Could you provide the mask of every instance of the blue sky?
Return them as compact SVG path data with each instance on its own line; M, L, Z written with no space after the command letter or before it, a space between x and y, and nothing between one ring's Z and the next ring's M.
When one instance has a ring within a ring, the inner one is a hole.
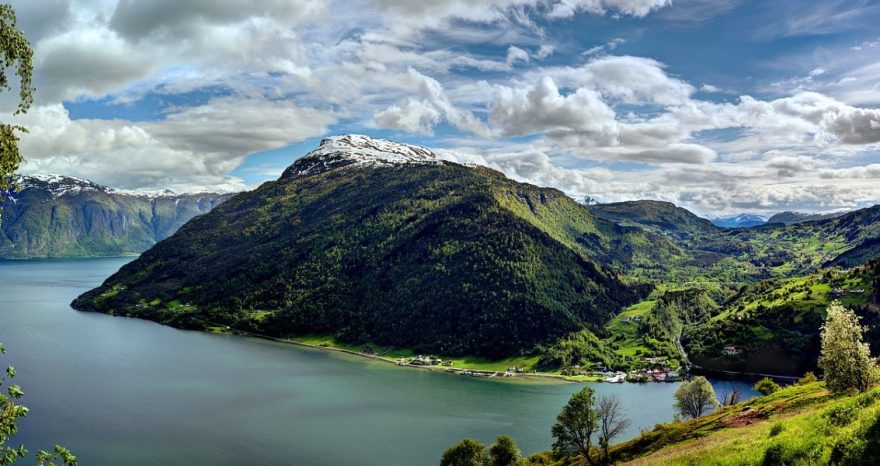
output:
M127 189L241 190L273 178L327 135L352 132L429 146L445 159L485 164L519 180L558 188L575 197L589 195L605 202L645 198L669 200L707 216L742 212L819 211L856 208L880 202L880 14L880 1L616 0L343 0L50 0L13 2L21 25L35 46L37 104L19 121L31 130L21 141L27 161L22 171L68 174Z

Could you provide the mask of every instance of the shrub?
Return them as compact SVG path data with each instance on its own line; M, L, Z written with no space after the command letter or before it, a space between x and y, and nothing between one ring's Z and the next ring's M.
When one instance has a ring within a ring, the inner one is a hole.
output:
M796 385L804 385L810 383L816 382L818 380L814 373L811 371L805 373L803 377L796 382Z
M753 386L753 390L759 392L763 395L769 395L777 392L781 387L772 379L768 377L764 377L764 378L760 380Z
M769 433L769 437L774 437L780 434L784 429L784 427L782 423L777 423L772 426L772 427Z

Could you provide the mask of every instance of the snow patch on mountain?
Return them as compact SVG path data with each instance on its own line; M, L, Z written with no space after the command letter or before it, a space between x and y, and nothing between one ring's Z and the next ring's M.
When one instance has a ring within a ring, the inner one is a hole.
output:
M281 178L297 178L323 172L335 168L345 166L394 166L406 164L431 164L440 165L444 163L434 152L427 148L420 146L396 142L383 139L375 139L365 135L351 134L333 136L323 139L318 148L310 152L298 160L285 171Z

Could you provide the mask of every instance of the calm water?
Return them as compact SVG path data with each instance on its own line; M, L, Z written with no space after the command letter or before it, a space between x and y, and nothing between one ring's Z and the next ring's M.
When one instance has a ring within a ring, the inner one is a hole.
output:
M146 321L73 311L67 304L78 294L97 285L130 258L59 261L0 262L0 339L10 351L0 365L15 364L25 393L24 403L32 409L14 443L23 442L33 451L60 443L74 451L82 465L186 465L259 464L332 465L436 465L446 447L466 436L490 443L499 433L511 434L525 453L543 450L551 446L550 428L558 411L581 385L488 381L400 368L360 358L259 340L177 330ZM596 385L597 392L617 392L633 424L627 436L672 418L672 395L678 384Z

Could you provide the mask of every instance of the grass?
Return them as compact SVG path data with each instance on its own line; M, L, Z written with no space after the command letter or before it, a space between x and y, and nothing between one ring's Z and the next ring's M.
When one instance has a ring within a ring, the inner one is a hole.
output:
M606 342L616 344L615 352L623 356L633 357L644 354L647 355L652 352L645 343L644 337L638 333L639 322L624 322L624 319L631 319L635 317L640 317L644 320L650 315L656 304L656 300L647 300L636 304L626 309L616 316L612 320L606 327L611 335Z
M613 454L628 464L641 465L740 465L763 464L768 460L773 464L829 464L833 452L840 452L842 447L865 437L865 433L876 427L880 416L880 388L855 396L835 396L828 393L822 384L817 382L801 386L792 386L769 396L761 397L719 410L707 416L688 421L661 425L637 438L614 447Z

